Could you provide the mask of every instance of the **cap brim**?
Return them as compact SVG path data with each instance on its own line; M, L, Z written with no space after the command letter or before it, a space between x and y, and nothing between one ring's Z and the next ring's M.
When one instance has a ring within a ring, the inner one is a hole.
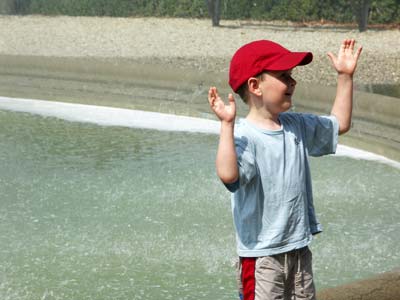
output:
M268 70L275 71L280 71L292 69L300 65L305 65L309 64L312 60L313 56L311 52L291 52L282 56L275 62L268 67Z

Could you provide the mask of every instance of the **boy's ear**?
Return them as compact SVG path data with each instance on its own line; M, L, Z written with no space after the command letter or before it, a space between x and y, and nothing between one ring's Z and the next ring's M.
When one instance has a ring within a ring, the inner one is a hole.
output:
M254 77L250 77L247 82L248 86L249 93L253 94L257 96L261 96L262 94L259 83L260 81L259 79Z

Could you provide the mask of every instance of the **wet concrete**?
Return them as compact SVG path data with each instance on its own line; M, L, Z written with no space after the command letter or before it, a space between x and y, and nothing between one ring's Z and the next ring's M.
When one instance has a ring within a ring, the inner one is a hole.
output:
M400 268L392 271L377 275L377 276L338 287L326 289L318 293L317 296L319 300L400 300Z
M212 83L219 86L225 85L226 79L217 74L172 66L168 64L151 63L123 58L116 59L100 58L70 58L15 56L0 56L0 94L4 96L28 98L109 106L197 116L209 113L206 97L208 88Z

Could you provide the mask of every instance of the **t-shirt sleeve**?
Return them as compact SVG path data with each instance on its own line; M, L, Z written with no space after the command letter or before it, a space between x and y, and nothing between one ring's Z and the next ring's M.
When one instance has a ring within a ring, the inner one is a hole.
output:
M306 145L309 155L314 156L320 156L335 153L338 141L339 124L335 116L319 116L311 114L302 114L305 130L305 135Z
M251 146L247 137L241 136L243 137L235 137L235 145L237 157L237 162L239 173L239 177L237 181L229 184L223 183L230 192L234 192L240 188L241 186L245 185L250 182L256 173L256 165L254 156L251 149Z

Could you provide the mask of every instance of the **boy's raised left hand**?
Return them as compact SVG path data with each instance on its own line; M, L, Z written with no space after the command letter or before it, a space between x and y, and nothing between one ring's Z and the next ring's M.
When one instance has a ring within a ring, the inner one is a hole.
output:
M328 55L332 62L333 66L339 74L345 74L350 76L354 76L353 75L356 69L358 60L362 50L362 45L354 52L355 39L345 39L342 44L336 57L332 52L328 52L327 56Z

